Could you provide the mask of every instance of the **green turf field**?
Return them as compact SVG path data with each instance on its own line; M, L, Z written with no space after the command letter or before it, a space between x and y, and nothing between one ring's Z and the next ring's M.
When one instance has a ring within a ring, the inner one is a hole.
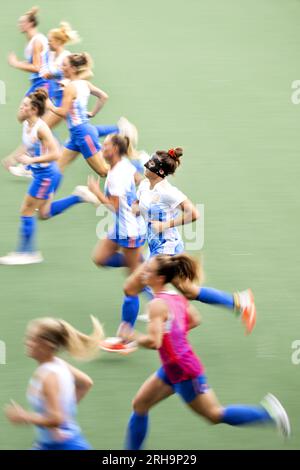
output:
M298 449L300 442L299 379L300 367L291 363L292 341L300 339L299 294L299 185L300 159L299 119L300 107L291 103L291 83L300 77L299 59L300 41L299 19L300 2L296 0L186 0L112 0L105 2L94 0L39 0L41 24L40 31L45 32L67 19L83 38L83 43L70 50L90 52L95 62L95 82L109 94L110 99L94 123L113 123L123 114L136 123L140 131L140 147L149 151L181 145L185 149L183 164L176 177L176 182L195 203L205 203L205 243L201 252L204 260L207 284L227 290L243 289L251 286L256 296L258 323L253 335L247 338L231 313L202 305L203 325L191 334L192 343L206 364L208 379L222 403L257 403L268 390L277 395L286 407L291 419L293 434L288 444L283 443L272 429L234 429L223 425L212 427L186 409L177 397L172 397L151 412L151 428L147 449ZM23 333L28 321L34 317L47 315L60 316L88 333L90 313L102 320L109 335L114 334L119 321L123 270L98 270L91 261L90 254L96 240L95 232L98 219L92 206L82 205L74 208L60 217L39 224L38 242L46 261L40 265L25 267L0 267L1 316L0 339L7 345L7 365L0 365L0 409L11 397L25 406L26 385L35 364L23 354ZM126 358L103 354L100 360L81 366L94 379L95 387L80 406L79 417L84 433L96 449L121 449L132 399L142 381L158 367L158 359L153 351L142 350ZM28 75L6 65L6 56L10 50L22 55L24 39L15 26L17 18L32 5L30 1L18 0L7 4L0 20L1 60L0 79L6 83L7 101L0 108L1 132L1 156L5 156L19 143L21 128L15 118L16 109L28 85ZM27 185L26 181L16 179L0 168L1 256L14 248L18 224L18 210ZM10 426L0 411L0 449L27 449L31 444L34 434L30 428ZM89 171L83 160L79 159L67 172L58 196L68 195L76 184L84 184ZM65 135L64 124L59 132Z

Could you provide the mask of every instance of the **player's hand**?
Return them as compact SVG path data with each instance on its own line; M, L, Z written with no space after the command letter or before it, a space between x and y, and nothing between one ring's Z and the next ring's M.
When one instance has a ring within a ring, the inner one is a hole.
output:
M6 170L9 171L9 167L15 165L16 163L16 161L10 157L7 157L3 159L2 158L1 163Z
M89 111L88 113L87 111L87 116L89 119L94 117L94 116L93 112Z
M132 207L131 205L131 209L132 213L136 216L139 216L140 214L140 210L138 202L133 202Z
M91 176L88 176L87 185L89 190L96 195L97 195L98 191L99 191L100 181L100 177L97 178L97 179L93 176L89 175Z
M33 163L33 159L29 156L25 154L22 155L17 158L17 161L24 165L28 165L32 163Z
M53 75L49 72L46 73L42 75L44 79L52 79L53 77Z
M154 232L158 233L162 233L163 232L168 228L166 222L156 221L151 221L151 226Z
M18 63L19 62L15 53L13 52L11 52L8 57L8 61L9 65L13 67L17 67Z
M15 424L24 424L28 423L28 412L23 408L11 399L11 404L5 406L4 410L5 414L9 421Z

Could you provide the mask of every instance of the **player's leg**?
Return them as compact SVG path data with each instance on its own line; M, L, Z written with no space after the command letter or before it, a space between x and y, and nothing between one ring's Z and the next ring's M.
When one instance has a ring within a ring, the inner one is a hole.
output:
M252 332L256 322L256 310L253 293L250 289L244 291L232 293L233 294L215 289L210 287L200 286L189 280L182 280L178 278L173 280L173 284L183 295L189 299L198 301L212 305L222 306L231 310L232 311L240 313L242 321L244 322L247 334Z
M62 154L59 158L58 162L58 166L60 170L62 173L65 171L66 167L70 165L76 158L79 154L79 152L77 149L67 148L69 147L64 147ZM65 145L69 145L69 142L68 144Z
M156 373L146 380L137 393L133 401L133 411L128 423L126 436L125 447L128 450L137 450L141 448L146 437L148 429L148 413L151 408L174 393L172 386L160 378Z
M277 399L271 394L267 395L261 405L252 405L236 404L223 407L220 405L213 391L208 389L198 393L193 400L187 404L191 409L205 418L209 421L214 424L222 423L234 426L240 426L254 424L276 424L283 436L287 437L290 433L290 426L288 417L283 407Z
M109 238L105 238L107 239L100 240L97 244L93 252L92 257L94 263L99 267L111 266L110 262L113 256L117 253L119 249L119 245L115 242L109 239Z

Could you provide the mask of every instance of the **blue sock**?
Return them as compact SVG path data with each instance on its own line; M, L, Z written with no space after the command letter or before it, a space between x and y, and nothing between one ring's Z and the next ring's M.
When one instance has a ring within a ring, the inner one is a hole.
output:
M125 257L123 253L117 252L112 255L112 256L108 258L104 265L108 267L113 267L117 268L119 267L123 267L127 266L125 262Z
M154 297L153 291L152 290L149 286L145 286L142 290L141 292L145 294L147 296L148 300L152 300Z
M33 216L21 216L20 234L20 238L19 245L17 249L18 252L31 252L35 251L35 244L36 222L36 218Z
M261 423L273 421L272 417L269 414L266 409L261 406L241 405L230 405L225 408L223 417L221 422L234 426L242 425L261 422Z
M126 450L137 450L141 449L142 445L147 433L148 429L148 421L149 423L148 415L140 415L135 412L134 411L131 415L128 425L127 430L125 446Z
M138 296L125 296L123 301L122 312L122 321L128 323L133 327L136 321L137 315L138 317L139 307L139 300Z
M57 215L63 212L70 207L76 204L83 202L81 198L79 196L75 195L71 195L67 197L53 202L52 201L49 212L49 217L52 217Z
M204 303L216 305L221 305L231 309L234 309L235 304L234 303L234 297L232 294L208 287L201 287L198 295L196 299L194 299Z
M98 126L94 126L97 130L99 139L101 137L102 137L112 134L119 133L119 129L118 126L114 125L96 125Z

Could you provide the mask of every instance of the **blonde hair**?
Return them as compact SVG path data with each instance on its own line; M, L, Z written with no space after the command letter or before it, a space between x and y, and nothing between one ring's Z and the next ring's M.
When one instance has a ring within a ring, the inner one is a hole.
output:
M49 32L55 39L60 41L63 44L75 44L81 41L81 39L77 31L73 30L72 31L71 25L67 22L61 22L59 28L51 29Z
M37 15L39 11L39 7L35 6L34 6L23 15L29 19L27 20L31 23L33 23L34 27L38 25L38 22Z
M74 53L69 55L68 58L70 65L76 69L76 75L77 75L79 79L85 80L92 77L93 75L92 69L93 65L93 63L91 57L88 53L84 52L85 53Z
M28 330L36 329L36 336L51 343L56 351L64 349L73 357L80 360L89 360L94 358L98 355L100 342L104 339L104 333L102 325L100 323L95 317L91 316L93 327L93 331L90 336L79 331L66 321L50 317L39 318L30 322L28 326Z

